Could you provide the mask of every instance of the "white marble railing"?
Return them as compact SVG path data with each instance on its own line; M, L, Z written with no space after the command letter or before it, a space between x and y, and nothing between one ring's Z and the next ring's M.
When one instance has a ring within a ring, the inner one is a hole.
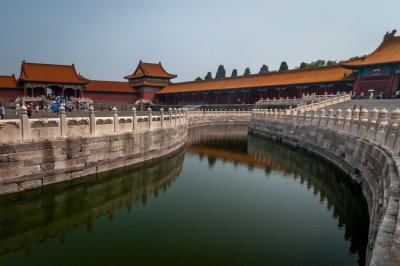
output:
M324 109L301 112L300 110L282 109L257 109L253 110L253 117L260 118L264 118L268 120L280 120L295 123L301 125L310 125L329 128L340 131L345 131L359 137L375 141L393 151L394 156L400 156L400 109L393 110L389 118L387 109L376 110L376 108L369 111L365 108L361 110L357 109L353 110L349 109L345 110L344 115L341 109L334 110L330 108L327 113Z
M94 108L90 106L89 117L67 117L65 110L62 106L57 118L28 119L27 112L25 105L21 109L21 114L19 119L0 120L0 143L6 143L30 140L36 141L50 139L69 137L81 137L95 135L100 135L141 130L150 130L154 129L179 126L183 124L190 125L204 124L211 122L250 121L251 110L201 110L197 109L189 111L184 111L181 109L169 109L166 113L162 108L157 116L153 114L151 109L149 108L146 115L138 116L134 107L131 116L119 116L116 107L112 111L112 116L108 117L95 117Z
M326 93L322 95L317 95L314 93L312 94L303 94L301 98L288 98L290 97L282 98L283 97L276 99L275 97L272 99L261 99L254 104L259 105L293 105L297 106L296 109L303 111L321 108L324 107L349 100L351 100L351 95L346 93L340 94L340 93L328 95Z
M22 106L21 109L21 114L19 119L0 120L0 143L6 143L30 140L34 141L64 137L69 137L73 136L78 137L125 132L140 130L148 130L169 127L174 127L186 123L186 116L181 109L169 109L166 114L162 109L159 115L153 115L151 109L148 110L148 114L144 116L138 116L134 108L131 116L119 117L117 109L113 108L111 117L96 117L92 106L89 111L89 117L66 117L65 107L61 107L57 118L28 119L26 106Z

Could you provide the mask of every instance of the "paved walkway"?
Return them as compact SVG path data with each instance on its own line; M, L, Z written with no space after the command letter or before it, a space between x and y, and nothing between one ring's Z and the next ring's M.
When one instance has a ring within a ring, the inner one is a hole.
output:
M379 110L383 108L387 109L389 112L395 109L400 108L400 99L383 99L381 100L374 99L370 100L353 100L345 102L332 105L325 108L324 108L326 111L332 108L333 110L337 110L339 107L343 111L349 108L352 110L356 107L356 108L360 108L360 107L368 109L369 111L376 107Z

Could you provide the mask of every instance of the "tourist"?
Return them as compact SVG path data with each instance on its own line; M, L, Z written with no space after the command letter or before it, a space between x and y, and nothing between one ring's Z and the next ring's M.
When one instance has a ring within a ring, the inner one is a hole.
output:
M17 102L15 107L16 111L16 116L19 116L20 112L20 104L18 103Z
M38 115L40 109L38 103L35 107L36 115Z
M400 90L397 90L395 96L397 97L395 98L400 98Z
M28 118L31 118L32 116L32 108L31 104L28 104L27 107L27 112Z
M4 119L5 113L5 109L1 102L0 103L0 118L3 119Z
M54 112L54 114L58 114L59 112L59 108L58 104L54 102L52 108Z

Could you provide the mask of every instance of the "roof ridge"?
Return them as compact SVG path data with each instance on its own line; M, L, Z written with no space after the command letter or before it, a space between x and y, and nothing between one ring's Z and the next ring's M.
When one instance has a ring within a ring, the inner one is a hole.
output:
M245 75L230 77L220 78L216 78L204 80L194 81L189 81L179 82L175 83L171 82L170 85L183 84L196 83L200 83L216 81L225 80L231 80L243 78L248 78L260 76L278 75L290 73L307 72L314 70L317 70L325 68L326 69L337 67L344 68L339 64L335 64L327 66L312 67L287 70L277 71L273 71L264 73L260 73Z
M75 66L74 65L74 64L69 65L59 64L55 64L43 63L29 62L23 61L23 64L30 64L41 65L56 66L71 67Z
M125 83L129 83L129 81L114 81L104 80L100 80L87 79L90 83L91 81L106 82L116 82Z

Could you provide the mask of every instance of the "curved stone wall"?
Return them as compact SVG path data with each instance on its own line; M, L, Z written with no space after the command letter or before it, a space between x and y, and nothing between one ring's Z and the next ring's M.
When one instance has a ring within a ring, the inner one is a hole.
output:
M81 117L67 118L65 112L61 112L59 118L47 119L28 119L24 112L20 119L10 120L1 120L0 125L0 166L0 195L18 192L51 184L75 179L80 177L102 172L117 168L142 162L168 154L184 146L187 140L188 128L202 125L243 123L247 126L251 113L247 111L192 111L184 114L180 109L171 109L166 113L162 112L158 115L153 115L150 109L147 116L137 116L135 109L130 117L119 117L116 108L112 112L112 117L95 117L92 108L88 117Z
M357 110L346 110L345 118L341 116L341 109L334 113L332 109L326 116L325 111L299 114L288 111L256 110L253 114L249 128L249 133L287 143L295 147L308 150L335 165L361 185L363 193L367 200L370 217L369 242L367 250L367 265L400 265L400 237L398 151L398 119L400 112L394 111L389 121L386 110L372 110L369 117L367 110Z

